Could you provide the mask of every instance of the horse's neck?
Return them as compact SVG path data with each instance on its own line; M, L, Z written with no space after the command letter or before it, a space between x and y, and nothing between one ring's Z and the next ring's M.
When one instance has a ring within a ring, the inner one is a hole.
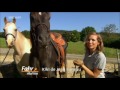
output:
M30 51L30 44L28 39L23 35L22 34L21 32L17 31L17 34L14 47L15 52L19 55L23 55L25 53L29 53Z

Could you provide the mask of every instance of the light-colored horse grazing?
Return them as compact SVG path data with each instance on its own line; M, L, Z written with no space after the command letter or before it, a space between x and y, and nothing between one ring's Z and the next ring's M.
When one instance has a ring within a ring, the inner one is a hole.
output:
M25 72L21 72L22 68L22 66L24 66L28 67L29 65L29 60L30 50L32 46L31 47L31 43L30 39L27 39L22 33L17 30L16 24L16 20L17 19L13 18L13 22L8 22L5 16L4 20L5 26L3 30L4 30L6 41L7 45L10 49L12 47L14 48L14 52L13 56L15 63L17 67L18 72L24 77L26 77L26 73Z

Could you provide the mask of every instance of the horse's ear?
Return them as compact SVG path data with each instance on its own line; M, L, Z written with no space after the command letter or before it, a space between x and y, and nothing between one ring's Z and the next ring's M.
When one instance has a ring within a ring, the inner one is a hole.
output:
M50 16L50 12L42 12L42 14L45 20L50 20L51 14Z
M47 12L47 13L49 17L48 17L50 21L51 16L51 13L49 12Z
M13 23L16 23L16 20L14 16L13 21Z
M8 22L6 17L4 17L4 23L6 24Z

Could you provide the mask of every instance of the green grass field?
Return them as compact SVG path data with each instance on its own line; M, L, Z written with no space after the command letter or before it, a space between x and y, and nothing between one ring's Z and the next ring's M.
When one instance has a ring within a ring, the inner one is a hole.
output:
M82 54L82 56L85 52L84 43L80 41L78 42L68 42L68 44L67 53L72 54ZM106 57L115 58L117 57L116 50L117 49L110 48L106 48L105 46L104 51L104 55L105 53ZM0 48L6 48L6 46L7 48L6 43L4 38L0 38ZM120 50L119 51L120 53Z
M73 43L75 42L69 42L68 44L67 53L74 54L82 54L82 56L85 52L85 50L84 43L80 41L78 42ZM116 49L112 48L110 48L104 47L104 51L103 51L106 56L107 57L112 58L116 58L117 57L117 53ZM118 50L119 51L120 53L120 50Z
M0 38L0 48L6 48L7 46L6 45L5 38Z

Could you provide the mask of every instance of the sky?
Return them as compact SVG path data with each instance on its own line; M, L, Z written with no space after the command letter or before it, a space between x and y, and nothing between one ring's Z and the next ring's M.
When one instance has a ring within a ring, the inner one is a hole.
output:
M115 24L118 29L118 32L120 32L120 12L51 12L50 27L51 30L65 30L70 31L75 30L80 31L84 28L88 26L93 27L94 27L97 32L101 32L105 26L111 24ZM19 31L28 30L30 30L30 12L0 12L0 32L3 32L4 24L4 17L7 17L8 21L12 21L12 18L15 17L17 19L16 22L17 27Z

